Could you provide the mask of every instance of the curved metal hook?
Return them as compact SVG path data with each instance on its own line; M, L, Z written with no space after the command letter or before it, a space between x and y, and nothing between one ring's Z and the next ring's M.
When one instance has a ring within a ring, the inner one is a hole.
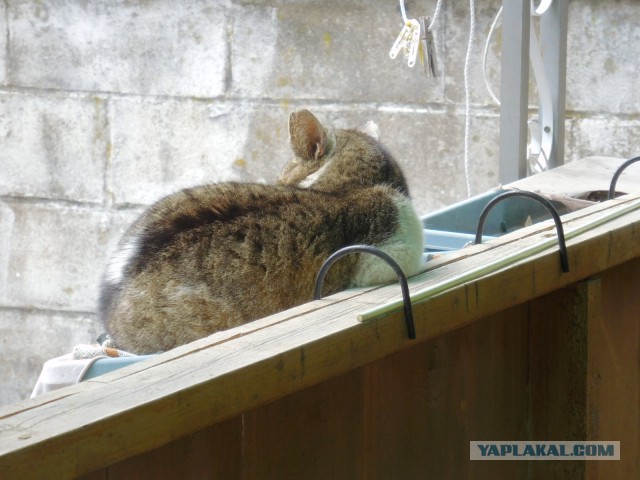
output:
M335 252L326 259L322 265L317 275L314 292L314 300L319 300L322 295L322 286L326 275L329 269L337 260L346 255L353 253L367 253L372 254L382 259L393 269L397 276L400 284L403 298L405 321L407 328L409 339L415 339L416 335L408 284L405 276L400 267L393 258L381 250L375 247L367 245L355 245L345 247Z
M607 200L613 199L615 196L615 190L617 182L620 176L625 169L632 164L640 160L640 156L628 160L622 164L616 171L611 181Z
M492 199L484 208L480 215L475 240L475 244L480 244L482 240L482 234L486 218L490 210L498 203L508 197L518 196L527 197L536 200L545 207L552 217L555 223L559 245L559 250L561 261L561 266L564 273L569 272L569 266L563 227L558 212L549 201L540 195L530 191L512 190L499 195Z

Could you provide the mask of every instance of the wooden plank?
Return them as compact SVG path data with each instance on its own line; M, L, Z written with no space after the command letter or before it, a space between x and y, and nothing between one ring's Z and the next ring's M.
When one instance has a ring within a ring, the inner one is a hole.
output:
M530 416L531 440L583 441L587 440L587 388L588 350L588 327L590 319L600 312L600 281L588 280L556 291L530 302ZM582 461L540 461L531 463L532 479L575 479L586 478L586 463Z
M408 342L400 313L362 325L355 321L356 313L398 295L397 285L357 293L354 297L337 303L331 298L307 305L309 313L279 319L272 324L263 319L264 328L251 331L227 331L223 340L215 336L158 357L150 365L128 368L72 389L37 402L17 404L14 411L4 409L0 429L0 477L26 478L30 475L78 476L154 448L353 369L543 294L640 255L640 214L632 213L570 242L571 273L559 273L557 251L548 251L512 267L451 290L415 307L418 342ZM417 278L411 286L415 290L440 277L465 271L471 262L485 262L502 253L502 248L478 248L475 255ZM518 239L503 248L519 249ZM616 209L621 202L612 202L605 209ZM522 242L535 241L535 234ZM34 466L33 457L41 460Z
M527 434L527 355L528 315L526 305L520 305L506 310L461 329L427 342L429 350L428 397L427 415L429 428L428 448L425 452L428 468L427 474L418 478L454 478L499 479L526 478L527 468L526 462L469 461L469 441L525 439Z
M640 293L640 258L603 272L601 276L602 288L602 314L589 319L589 343L588 406L587 431L589 440L606 441L620 441L621 461L594 461L587 464L588 479L623 479L640 478Z
M431 441L436 433L428 421L428 360L429 350L426 342L384 358L364 367L364 404L365 432L363 438L365 454L361 457L363 479L426 478L428 467L428 452L433 444Z
M560 168L556 168L520 180L509 185L510 187L533 191L542 191L547 194L579 195L584 193L601 191L608 192L611 180L617 168L627 161L627 158L619 158L599 156L593 156L574 161L568 162ZM632 167L624 171L617 184L616 191L621 192L637 192L640 184L640 169Z
M78 478L78 480L108 480L108 474L107 469L102 469L97 471L96 471Z
M361 478L358 472L361 455L361 444L363 417L362 403L363 377L361 368L288 396L280 400L243 414L244 437L243 452L243 479L258 480L267 478L290 479L352 479Z
M167 478L177 478L187 480L218 478L224 479L241 478L242 464L242 423L240 417L214 425L209 428L179 439L159 448L112 465L100 471L81 477L85 480L116 478L122 480L148 478L158 479Z

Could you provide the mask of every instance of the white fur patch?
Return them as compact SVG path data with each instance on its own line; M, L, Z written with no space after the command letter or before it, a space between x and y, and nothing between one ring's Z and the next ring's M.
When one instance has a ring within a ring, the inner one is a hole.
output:
M124 275L124 272L131 259L139 252L138 237L132 237L117 249L110 259L105 274L105 281L113 285L120 283Z
M422 268L422 258L424 245L423 228L421 223L409 198L399 193L395 200L398 211L398 227L393 236L383 243L375 246L392 257L401 268L406 277L417 274ZM387 283L398 280L396 274L386 262L375 256L362 254L358 263L352 283L353 286L364 286Z
M380 140L380 131L377 123L372 120L369 120L362 122L358 125L357 130L361 131L361 132L366 134L378 141Z
M308 176L298 184L299 187L304 188L310 188L313 184L317 182L319 178L323 175L326 170L331 162L332 161L328 161L317 170Z

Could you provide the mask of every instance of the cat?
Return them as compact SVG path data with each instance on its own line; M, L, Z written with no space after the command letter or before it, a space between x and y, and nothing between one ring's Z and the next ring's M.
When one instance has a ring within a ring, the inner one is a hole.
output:
M221 183L188 188L163 198L148 208L124 234L108 263L101 283L98 316L113 343L119 348L139 355L164 351L223 330L311 301L316 274L326 258L342 247L357 244L376 246L393 257L408 277L420 271L423 248L422 226L410 199L406 179L397 163L379 142L377 125L371 121L361 124L357 129L327 130L309 110L300 110L289 115L289 141L294 157L284 168L277 184ZM333 264L325 279L323 295L352 287L388 283L396 279L393 270L377 257L353 253Z

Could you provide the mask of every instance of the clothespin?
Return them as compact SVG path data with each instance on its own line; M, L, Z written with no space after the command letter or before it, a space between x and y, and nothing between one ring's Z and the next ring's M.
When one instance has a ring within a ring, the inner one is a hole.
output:
M390 59L395 59L401 50L407 58L408 67L414 67L418 55L420 55L420 60L426 76L430 78L437 77L438 75L435 49L433 35L431 29L432 25L430 17L420 16L418 20L407 18L406 12L404 4L404 0L399 0L400 8L403 20L403 27L400 33L396 39L389 53ZM434 23L440 9L441 4L441 0L438 0L434 16Z
M389 53L390 59L395 59L401 50L403 51L405 56L408 58L407 62L409 67L414 67L420 47L420 25L416 19L407 19L400 33L396 39Z
M421 60L426 76L430 78L438 77L436 58L436 54L434 46L434 41L432 32L429 28L430 22L430 17L420 16L419 18L420 30L421 34L420 38Z

